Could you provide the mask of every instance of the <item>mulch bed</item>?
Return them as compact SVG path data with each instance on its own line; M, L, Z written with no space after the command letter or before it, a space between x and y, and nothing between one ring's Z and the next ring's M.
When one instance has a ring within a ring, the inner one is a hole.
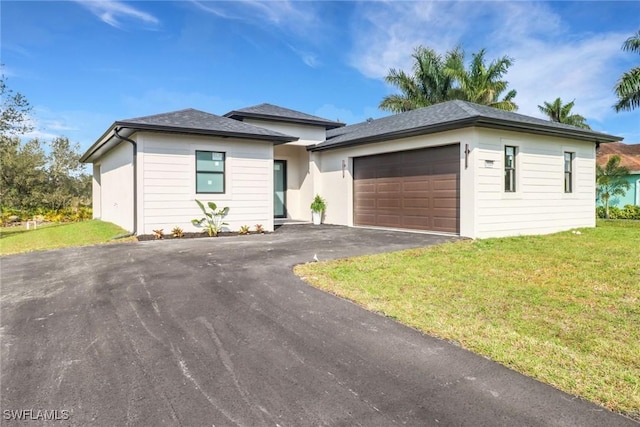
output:
M148 234L136 236L138 241L161 240L183 239L200 238L217 238L215 237L211 237L205 232L185 232L182 237L175 237L171 234L164 234L162 239L158 239L155 234ZM224 237L237 236L242 235L238 232L220 232L217 237ZM258 234L267 234L265 233L261 233L251 232L247 234L253 235Z

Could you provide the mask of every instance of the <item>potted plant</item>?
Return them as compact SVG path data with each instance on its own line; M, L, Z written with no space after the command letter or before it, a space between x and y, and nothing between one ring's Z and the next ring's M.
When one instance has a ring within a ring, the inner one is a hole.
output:
M313 225L317 225L321 224L322 220L322 216L326 209L326 202L320 195L316 195L310 207L312 211Z

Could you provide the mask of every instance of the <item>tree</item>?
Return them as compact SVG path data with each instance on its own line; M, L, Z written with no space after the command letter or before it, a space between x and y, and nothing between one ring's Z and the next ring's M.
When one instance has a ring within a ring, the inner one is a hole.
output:
M589 125L586 122L586 118L578 114L571 114L571 110L575 104L575 100L572 101L566 104L563 103L560 97L559 97L551 103L545 101L542 105L538 105L539 110L543 113L548 116L551 121L575 126L587 129L591 129Z
M71 144L68 138L64 137L56 137L50 144L51 149L47 159L47 168L48 190L43 200L43 204L49 209L54 210L58 210L76 204L87 197L85 179L83 175L84 167L80 160L81 155L79 144Z
M614 90L618 98L618 102L614 106L615 112L626 111L630 111L640 106L640 66L636 66L627 72L623 73L614 88ZM640 54L640 29L636 34L625 41L622 46L622 51L628 51L635 52Z
M454 94L454 99L460 99L508 111L516 111L518 108L513 99L518 93L514 90L509 90L501 100L500 96L507 90L508 82L502 79L514 61L506 55L493 61L487 66L485 62L486 49L482 49L477 53L472 55L472 60L467 70L463 63L464 54L452 68L447 69L447 74L454 78L457 84Z
M0 95L1 99L0 114L0 133L4 135L15 135L27 133L33 129L28 118L32 108L26 98L21 93L15 93L6 86L4 73L0 78Z
M612 196L624 196L630 187L630 183L624 178L629 174L629 170L625 166L620 166L621 158L615 154L609 158L604 168L600 165L596 165L596 173L597 195L600 200L605 204L605 218L609 220L609 202Z
M2 163L0 170L0 204L5 208L30 211L41 205L42 199L47 190L46 156L41 143L37 138L23 144L17 136L9 136L2 134L0 138L0 156Z
M389 73L385 78L386 82L398 88L401 93L387 96L381 101L379 108L396 113L407 111L450 100L454 79L444 71L458 62L463 54L459 48L447 52L444 57L439 55L432 49L418 46L412 55L414 60L413 69L413 75L408 75L403 70L390 69Z
M412 55L414 62L411 76L401 70L391 69L385 78L386 82L398 88L401 93L387 96L381 101L379 108L397 113L411 110L455 99L459 99L486 105L509 111L517 111L517 105L512 101L516 94L516 90L511 90L500 100L502 93L507 90L508 82L501 80L513 60L505 56L494 61L486 67L484 49L474 55L468 70L465 68L464 61L465 54L459 47L447 52L444 56L440 56L432 49L419 46Z

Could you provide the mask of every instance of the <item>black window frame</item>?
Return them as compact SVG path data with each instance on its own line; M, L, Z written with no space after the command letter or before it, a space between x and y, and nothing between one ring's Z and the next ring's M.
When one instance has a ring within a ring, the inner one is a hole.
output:
M563 176L564 180L564 193L569 194L574 192L574 167L575 153L566 151L563 154L563 164L564 172ZM569 160L567 163L567 155L569 155Z
M199 150L195 150L195 190L196 194L226 194L226 152L217 151ZM198 171L198 153L218 154L222 154L222 172L218 171ZM200 174L209 175L222 175L222 191L219 192L215 191L199 191L198 186L198 178Z
M516 163L517 155L517 147L515 146L505 145L504 150L504 191L508 193L513 193L517 191L517 161ZM513 150L513 154L512 165L508 167L508 156L509 156L508 152L509 148Z

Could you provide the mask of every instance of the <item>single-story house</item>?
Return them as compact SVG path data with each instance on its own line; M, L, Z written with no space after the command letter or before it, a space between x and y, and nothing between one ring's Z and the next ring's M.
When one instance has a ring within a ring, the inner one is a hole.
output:
M604 168L612 156L619 156L621 160L620 165L627 168L630 173L624 178L630 185L624 196L612 196L608 205L622 208L627 205L636 205L640 206L640 144L625 144L621 142L615 142L613 143L604 144L598 149L596 160L597 164Z
M349 126L342 123L268 104L232 111L222 116L191 109L117 121L83 154L81 161L93 164L93 217L118 224L136 234L151 234L154 229L169 231L176 226L195 232L191 220L202 216L195 199L231 208L226 219L229 231L258 224L271 231L280 220L311 220L310 203L317 193L327 200L324 223L351 226L376 227L450 233L472 238L550 233L577 227L595 226L595 153L598 144L619 141L619 137L462 101L452 101Z

